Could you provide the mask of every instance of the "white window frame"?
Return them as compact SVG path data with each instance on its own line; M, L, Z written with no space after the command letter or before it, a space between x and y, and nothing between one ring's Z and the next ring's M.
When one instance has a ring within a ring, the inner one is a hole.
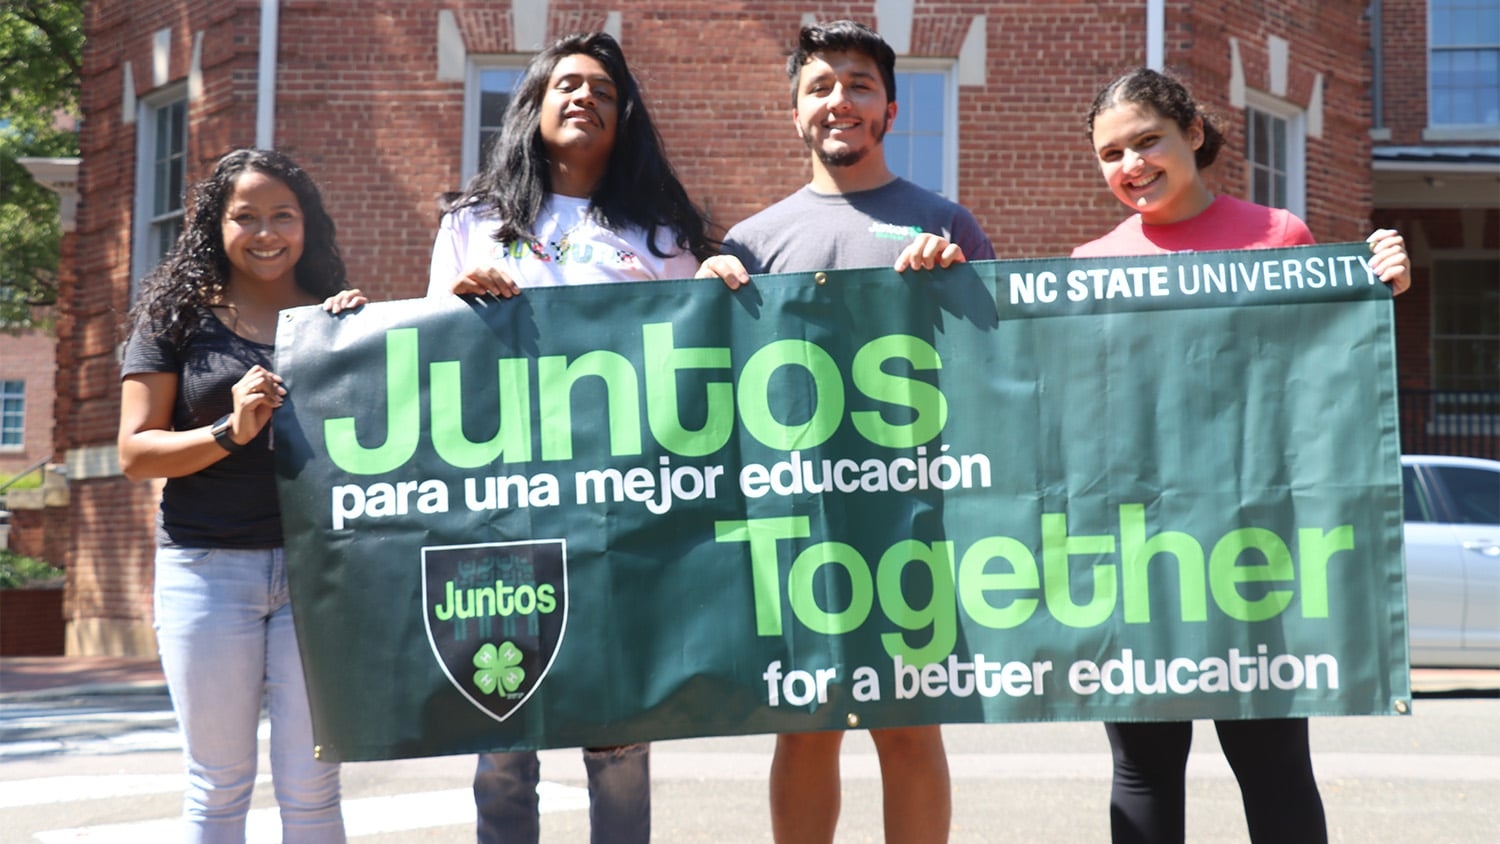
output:
M1431 0L1427 5L1427 80L1426 87L1427 109L1427 126L1423 140L1500 140L1500 122L1438 122L1434 113L1435 106L1433 60L1439 53L1465 51L1493 52L1500 57L1500 43L1485 43L1477 41L1438 45L1434 41L1436 6L1438 0Z
M178 197L179 207L159 216L155 211L157 197L155 171L159 152L156 139L159 123L170 108L181 103L183 109L182 146L179 163L182 168L181 181L185 194L188 187L188 148L190 103L187 83L182 83L161 89L142 99L138 105L137 128L135 199L133 213L132 289L153 269L166 254L164 249L159 255L154 252L155 235L160 226L175 219L180 229L185 222L185 196Z
M897 89L898 115L897 123L901 122L901 111L906 110L909 114L912 104L910 87L900 85L900 76L904 73L916 73L939 74L943 77L943 106L941 188L938 192L947 199L957 201L959 177L958 154L958 59L932 58L898 58L895 69L898 78ZM904 168L891 167L892 171L903 177L908 176Z
M0 379L0 451L9 452L25 451L26 385L25 379ZM15 419L16 413L4 411L5 402L17 400L20 402L19 418ZM19 435L19 441L9 444L4 442L4 432L15 430ZM10 391L11 385L19 385L19 393ZM7 424L12 420L16 421L14 425Z
M1305 221L1307 212L1306 148L1307 140L1307 116L1305 110L1282 99L1254 90L1246 90L1245 95L1245 156L1247 197L1253 201L1261 201L1254 196L1254 173L1257 163L1251 158L1250 111L1255 110L1285 122L1287 134L1286 143L1286 160L1283 167L1288 183L1284 208Z
M517 83L523 75L531 57L516 55L469 56L466 67L465 78L461 158L461 181L464 185L481 169L479 135L481 129L480 122L481 82L483 73L487 71L514 71L517 75Z

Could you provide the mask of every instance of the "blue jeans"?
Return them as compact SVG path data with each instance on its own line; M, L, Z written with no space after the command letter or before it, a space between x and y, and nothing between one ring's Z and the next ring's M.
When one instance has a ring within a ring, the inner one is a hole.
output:
M649 744L634 744L621 747L583 750L590 800L591 844L645 844L650 838ZM540 832L537 787L540 780L538 755L532 751L479 754L473 786L477 810L477 844L537 844Z
M281 813L283 844L341 844L346 840L341 813L339 766L314 759L310 708L296 640L281 549L205 549L159 548L156 555L154 598L155 624L161 661L183 737L188 784L183 810L190 844L242 843L256 775L260 716L264 700L270 718L270 758L273 788Z

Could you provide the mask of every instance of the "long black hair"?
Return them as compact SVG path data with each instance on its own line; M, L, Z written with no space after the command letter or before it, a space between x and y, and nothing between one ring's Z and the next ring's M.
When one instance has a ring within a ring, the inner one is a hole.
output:
M184 229L163 261L146 277L139 300L132 311L132 324L150 329L178 343L195 324L204 309L221 303L231 270L222 236L223 217L237 178L245 172L258 172L282 182L293 192L301 208L304 228L304 249L294 269L297 287L322 300L347 287L346 269L335 240L335 224L323 205L320 191L310 175L285 154L272 150L238 149L221 156L211 175L194 186Z
M658 257L669 257L658 249L654 235L659 226L674 232L676 249L690 252L701 260L716 254L715 244L708 238L703 215L692 203L663 152L663 145L618 42L606 32L567 35L537 55L531 62L506 111L501 132L484 165L452 207L490 205L502 220L495 239L506 244L534 239L533 229L546 195L551 191L549 162L540 131L541 108L553 70L564 57L577 54L593 58L603 66L617 89L619 101L618 126L605 173L590 199L591 212L601 224L616 230L632 226L647 231L650 251Z
M1119 77L1098 92L1087 116L1087 128L1091 142L1095 119L1103 110L1125 103L1148 107L1172 121L1186 133L1195 117L1202 117L1204 141L1195 152L1195 163L1200 170L1212 164L1226 139L1212 115L1200 108L1184 85L1175 78L1149 68L1141 67Z

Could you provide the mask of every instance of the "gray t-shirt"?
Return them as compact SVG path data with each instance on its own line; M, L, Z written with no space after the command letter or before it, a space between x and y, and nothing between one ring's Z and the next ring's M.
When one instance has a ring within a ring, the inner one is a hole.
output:
M992 244L967 209L909 181L900 178L870 191L828 195L805 187L729 229L722 250L739 258L751 274L777 273L892 266L904 248L920 233L936 233L961 246L967 260L991 260L996 258Z

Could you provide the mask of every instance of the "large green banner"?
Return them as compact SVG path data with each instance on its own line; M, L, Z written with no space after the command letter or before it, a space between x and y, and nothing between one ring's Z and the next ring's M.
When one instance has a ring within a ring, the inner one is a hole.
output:
M291 395L273 425L295 614L324 758L359 760L554 746L600 746L676 737L962 722L1232 718L1403 713L1409 704L1391 301L1360 244L1116 259L983 262L930 273L878 269L764 276L733 294L716 281L673 281L529 290L509 302L452 297L373 304L336 318L310 307L283 313L276 360Z

